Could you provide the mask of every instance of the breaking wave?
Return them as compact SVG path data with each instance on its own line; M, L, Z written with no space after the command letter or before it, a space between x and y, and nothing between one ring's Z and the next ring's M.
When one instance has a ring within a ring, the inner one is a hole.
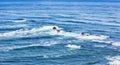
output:
M120 46L120 42L113 42L112 45L114 46L118 46L119 47Z
M52 29L53 26L44 26L42 27L30 29L22 29L10 32L4 33L0 33L0 37L25 37L37 35L39 34L46 33L43 31L48 31ZM43 34L43 35L44 35L45 34Z
M120 56L112 56L114 57L109 56L105 58L110 61L107 63L110 65L120 65Z
M101 42L113 45L114 46L118 46L119 47L120 46L120 42L114 41L98 41L96 42Z
M36 36L40 35L38 36L49 35L58 35L68 37L73 37L79 39L92 40L103 40L108 38L109 36L100 35L96 36L98 35L86 35L88 34L83 35L80 33L67 32L63 30L62 30L58 33L57 31L52 29L54 27L58 28L56 29L63 29L58 27L59 26L44 26L42 27L35 28L29 29L22 29L10 32L4 33L0 33L0 37L8 37L6 38L13 37L27 37L32 36Z

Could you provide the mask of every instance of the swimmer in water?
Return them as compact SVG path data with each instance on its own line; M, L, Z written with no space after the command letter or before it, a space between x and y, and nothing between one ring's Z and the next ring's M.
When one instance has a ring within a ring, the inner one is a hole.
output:
M57 33L61 32L59 31L61 30L57 30Z
M81 35L85 35L82 31Z
M109 36L109 38L112 38L112 36Z
M58 28L54 27L53 26L53 30L56 30Z
M54 30L58 33L61 31L59 30L55 27L53 27L53 31Z

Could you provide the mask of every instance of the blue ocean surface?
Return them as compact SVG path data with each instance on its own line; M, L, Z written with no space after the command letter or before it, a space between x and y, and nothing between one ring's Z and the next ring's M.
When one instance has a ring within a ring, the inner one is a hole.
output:
M120 3L104 2L1 2L0 5L0 65L120 65ZM57 27L54 30L53 27Z

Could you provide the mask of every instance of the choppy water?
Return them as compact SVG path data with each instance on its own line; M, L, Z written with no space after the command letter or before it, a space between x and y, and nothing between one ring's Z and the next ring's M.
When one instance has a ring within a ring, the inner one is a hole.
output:
M87 2L29 2L31 3L25 2L14 2L12 3L6 2L2 3L0 3L0 65L120 65L120 3L107 3ZM56 30L51 29L54 27L54 26L61 30L60 33L57 33ZM81 32L84 32L89 35L81 35Z

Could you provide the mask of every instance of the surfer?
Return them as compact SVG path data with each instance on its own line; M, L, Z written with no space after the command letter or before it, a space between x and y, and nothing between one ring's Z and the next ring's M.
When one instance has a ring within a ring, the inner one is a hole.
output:
M84 36L89 36L91 35L83 32L81 32L81 35Z
M56 30L58 28L54 27L53 26L53 30Z
M81 35L85 35L85 33L81 32Z
M73 31L68 31L71 32Z
M59 31L56 27L53 27L53 31L54 30L58 33L60 33L60 29Z

